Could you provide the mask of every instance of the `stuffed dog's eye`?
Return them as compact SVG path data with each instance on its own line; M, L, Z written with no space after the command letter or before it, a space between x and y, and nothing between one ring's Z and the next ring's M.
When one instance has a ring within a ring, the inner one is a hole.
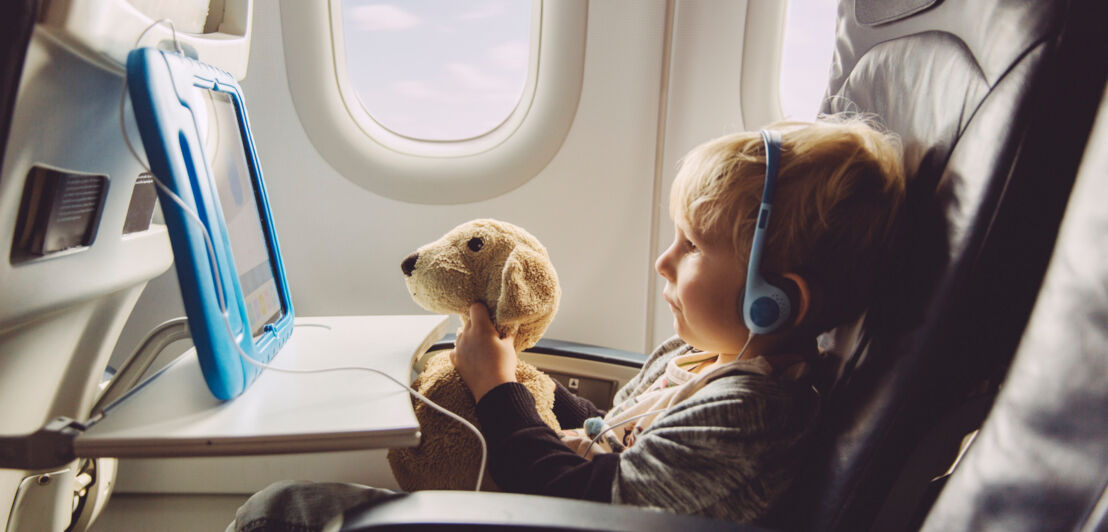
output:
M468 248L473 252L477 252L481 250L484 244L483 240L479 237L474 237L469 240L467 244Z

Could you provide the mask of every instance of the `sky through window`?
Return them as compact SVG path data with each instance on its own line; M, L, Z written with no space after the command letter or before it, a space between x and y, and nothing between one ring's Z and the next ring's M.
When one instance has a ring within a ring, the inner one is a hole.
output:
M467 139L487 133L503 122L519 103L527 78L531 44L531 0L490 0L482 1L426 0L383 1L379 0L344 0L342 6L348 75L362 104L369 114L384 127L400 135L426 140L445 141Z
M835 40L835 23L838 3L831 0L789 0L786 13L780 80L780 100L784 119L810 121L815 119L824 97L829 75Z

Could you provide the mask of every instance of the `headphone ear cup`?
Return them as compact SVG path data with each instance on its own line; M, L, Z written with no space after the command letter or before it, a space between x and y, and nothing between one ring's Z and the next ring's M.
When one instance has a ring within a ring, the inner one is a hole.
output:
M745 294L743 300L743 318L749 330L756 334L768 334L776 331L788 324L793 312L795 298L790 296L786 290L768 282L762 282L752 290Z
M784 276L771 273L765 273L764 278L766 283L782 293L777 296L778 300L784 300L789 310L788 320L792 321L795 317L801 297L800 296L800 289L796 282L789 278Z
M779 279L775 279L775 285L785 294L790 310L788 321L793 322L797 314L801 300L800 289L796 282L780 275Z

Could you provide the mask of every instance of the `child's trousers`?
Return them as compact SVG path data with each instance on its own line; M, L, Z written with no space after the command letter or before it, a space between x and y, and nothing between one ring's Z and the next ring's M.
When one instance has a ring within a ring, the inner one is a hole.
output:
M237 510L235 520L227 527L227 532L319 532L329 520L351 508L367 503L383 501L401 495L401 492L346 483L321 483L298 481L277 482L254 494Z

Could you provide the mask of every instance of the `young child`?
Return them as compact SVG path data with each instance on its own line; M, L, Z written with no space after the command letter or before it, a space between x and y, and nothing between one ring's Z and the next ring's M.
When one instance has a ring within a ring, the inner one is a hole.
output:
M656 348L639 374L617 393L614 407L605 414L559 385L554 408L562 427L586 427L556 435L538 419L530 392L513 380L516 358L511 338L498 338L482 305L471 307L469 325L460 332L452 360L478 402L477 413L489 446L491 475L504 490L657 507L677 512L748 522L762 519L793 480L802 444L818 413L819 397L808 377L818 334L859 315L866 306L906 188L897 143L859 120L838 120L785 128L762 272L788 288L795 306L791 325L769 335L751 337L741 315L748 259L765 181L765 149L760 133L735 133L698 146L686 156L671 191L670 213L675 225L675 242L656 260L656 270L666 280L665 299L673 313L677 336Z
M819 412L819 396L810 379L818 334L858 316L866 307L894 229L905 186L897 142L858 119L834 119L812 124L781 126L783 143L761 273L790 292L794 314L787 327L767 335L750 335L741 314L748 259L765 181L765 149L760 133L736 133L702 144L686 155L672 189L669 210L675 225L675 240L654 265L666 282L664 296L673 313L677 336L659 346L632 380L617 393L614 407L606 413L558 385L553 408L562 427L584 427L557 434L539 419L529 390L514 381L516 358L512 337L500 338L480 303L470 308L470 319L458 336L452 360L475 397L481 429L488 443L490 474L503 490L645 506L736 521L755 522L765 517L793 480L804 442ZM239 511L239 526L320 523L319 515L339 513L353 504L395 496L390 492L346 484L277 484L256 495Z

